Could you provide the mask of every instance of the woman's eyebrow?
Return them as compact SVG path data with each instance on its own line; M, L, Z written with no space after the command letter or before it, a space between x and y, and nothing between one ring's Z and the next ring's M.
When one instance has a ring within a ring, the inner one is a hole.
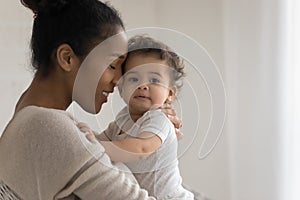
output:
M122 59L125 59L125 56L122 54L115 53L110 56L114 57Z

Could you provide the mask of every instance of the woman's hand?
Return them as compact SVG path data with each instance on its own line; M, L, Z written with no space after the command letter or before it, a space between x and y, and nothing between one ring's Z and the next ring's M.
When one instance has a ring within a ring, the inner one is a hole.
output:
M166 114L169 119L173 124L175 128L176 135L178 140L181 140L183 138L183 134L181 133L179 129L182 127L182 120L177 117L175 109L170 105L172 104L167 104L167 103L165 104L161 107L162 111Z

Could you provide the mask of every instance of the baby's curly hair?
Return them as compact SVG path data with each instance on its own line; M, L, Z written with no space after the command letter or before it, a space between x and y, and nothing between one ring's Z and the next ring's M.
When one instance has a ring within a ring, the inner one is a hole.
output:
M180 89L182 86L182 78L186 75L184 71L184 63L182 59L173 51L166 45L165 44L150 37L146 35L138 35L129 39L128 44L128 58L130 55L143 54L141 55L153 54L158 56L160 60L166 61L167 65L172 68L173 68L172 73L172 80L173 80L172 84L176 86L177 89ZM124 75L125 71L126 61L125 61L122 66L122 72Z

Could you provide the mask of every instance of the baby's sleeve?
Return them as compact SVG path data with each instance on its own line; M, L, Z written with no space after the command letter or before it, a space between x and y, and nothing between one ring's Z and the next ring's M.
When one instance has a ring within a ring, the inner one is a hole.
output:
M160 110L151 110L146 113L145 113L140 122L134 124L133 129L139 129L138 134L140 134L144 132L149 132L154 134L158 136L162 140L162 144L164 142L168 135L171 131L169 130L174 127L164 113ZM132 135L130 136L138 137L138 135ZM132 133L134 132L136 131L132 131ZM131 134L130 131L129 134Z
M96 135L96 138L100 141L112 141L114 140L114 136L119 130L119 129L115 121L114 121L112 122L111 122L105 130L99 134Z

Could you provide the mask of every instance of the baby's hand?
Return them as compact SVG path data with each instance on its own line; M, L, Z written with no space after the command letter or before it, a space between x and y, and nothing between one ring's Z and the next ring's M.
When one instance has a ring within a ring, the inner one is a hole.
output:
M77 122L77 127L79 128L81 132L85 133L86 137L89 141L94 142L96 139L95 134L91 128L85 123L81 122L79 122L78 124Z

